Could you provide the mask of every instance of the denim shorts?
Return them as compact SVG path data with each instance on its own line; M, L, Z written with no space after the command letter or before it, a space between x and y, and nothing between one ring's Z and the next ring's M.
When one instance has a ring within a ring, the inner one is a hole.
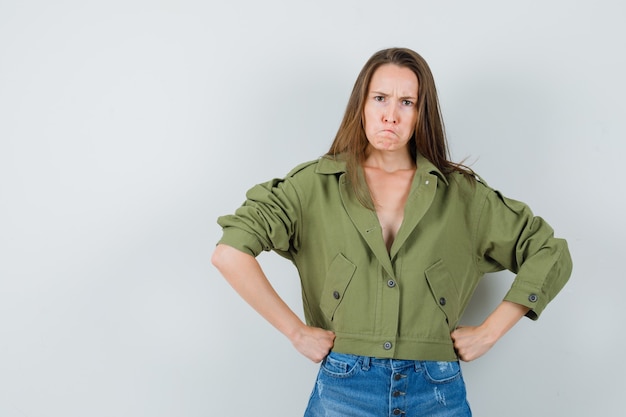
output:
M399 417L463 417L472 416L466 397L465 385L458 362L415 361L411 360L382 359L331 352L323 361L304 417Z

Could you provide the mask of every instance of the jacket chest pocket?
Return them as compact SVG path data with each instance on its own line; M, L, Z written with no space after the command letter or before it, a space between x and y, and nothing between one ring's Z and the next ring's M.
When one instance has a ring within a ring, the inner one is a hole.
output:
M337 308L341 305L348 287L356 269L356 266L341 254L338 254L331 263L327 273L320 301L320 308L328 320L333 321Z
M432 295L435 302L445 315L448 326L451 331L455 328L460 318L460 310L459 295L455 285L454 280L451 274L445 266L442 260L440 260L425 271L426 278Z

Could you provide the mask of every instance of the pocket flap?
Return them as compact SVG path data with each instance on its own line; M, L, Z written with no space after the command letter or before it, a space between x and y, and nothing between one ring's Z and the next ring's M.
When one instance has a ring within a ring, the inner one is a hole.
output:
M459 318L459 296L452 276L441 259L430 267L425 272L427 281L435 302L444 313L447 319L451 330L455 328Z
M356 270L356 266L341 254L338 254L332 262L327 272L320 303L320 308L329 320L333 320L335 312L341 303L345 295L348 286Z

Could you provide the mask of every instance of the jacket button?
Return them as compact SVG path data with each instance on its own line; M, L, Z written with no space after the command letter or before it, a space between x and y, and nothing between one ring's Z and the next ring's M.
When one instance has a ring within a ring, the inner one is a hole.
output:
M340 297L340 293L338 291L335 291L333 292L333 296L337 301Z
M396 282L395 281L390 279L391 280L388 280L387 284L389 288L392 288L396 286Z
M383 344L383 348L386 350L390 350L392 347L392 343L388 341Z
M528 298L529 301L534 303L535 302L538 300L538 296L535 294L530 294Z
M442 306L445 306L447 301L445 297L441 297L439 300L439 304Z

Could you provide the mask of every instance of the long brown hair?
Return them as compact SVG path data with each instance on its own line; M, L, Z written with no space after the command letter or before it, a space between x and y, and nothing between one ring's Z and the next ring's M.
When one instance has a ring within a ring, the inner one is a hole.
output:
M409 142L410 156L415 160L418 153L430 161L446 175L456 171L472 177L471 169L451 161L433 75L427 63L418 53L406 48L391 48L376 52L366 63L357 78L348 102L344 116L334 140L326 156L345 159L347 166L347 172L353 188L360 202L367 207L372 208L367 185L361 175L359 168L365 159L368 142L364 129L363 110L372 76L379 67L385 64L392 64L409 69L415 73L418 81L417 116L413 137Z

